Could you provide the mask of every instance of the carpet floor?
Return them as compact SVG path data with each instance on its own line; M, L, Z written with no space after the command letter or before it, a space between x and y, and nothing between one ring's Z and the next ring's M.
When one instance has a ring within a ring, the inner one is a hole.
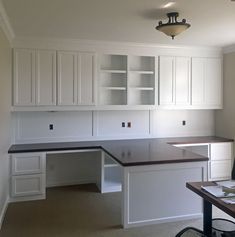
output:
M0 237L174 237L177 232L187 226L193 226L198 228L202 228L202 219L198 219L176 222L139 227L127 229L122 229L121 224L121 193L114 193L100 194L94 184L82 185L51 188L47 189L47 199L45 200L14 203L9 204L3 224L0 233Z

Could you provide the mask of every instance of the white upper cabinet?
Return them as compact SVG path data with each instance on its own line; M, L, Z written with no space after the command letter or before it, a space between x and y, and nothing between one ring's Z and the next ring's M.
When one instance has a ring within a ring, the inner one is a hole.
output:
M56 56L55 51L45 50L16 49L14 51L14 84L13 95L14 99L13 104L16 106L24 106L47 105L56 105L56 96L55 92L56 84Z
M94 96L94 87L95 61L94 54L90 53L84 53L65 51L59 51L58 54L58 105L92 105L95 103Z
M14 50L14 63L13 76L14 80L13 95L13 104L16 106L30 106L35 105L35 50L23 49L18 49Z
M191 75L190 71L191 65L189 57L180 57L164 56L160 56L159 61L159 105L167 106L178 105L190 105L190 75Z
M201 57L193 57L188 54L184 56L168 55L158 56L156 50L156 56L151 52L127 50L123 50L116 54L108 53L110 50L102 52L76 51L40 49L14 49L13 76L13 104L15 111L34 110L57 110L104 109L157 109L218 109L222 108L222 60L219 54L215 54Z
M192 105L202 106L208 108L222 108L222 63L220 58L192 58Z
M176 57L175 60L175 104L178 105L190 105L190 100L191 76L191 61L189 57Z
M78 79L77 75L78 65L77 59L78 61L77 53L73 52L60 51L59 53L58 51L58 105L76 105L78 101L77 100L77 89Z
M56 52L52 50L38 50L36 53L36 104L39 105L56 105Z
M79 53L79 62L80 62L78 74L79 81L78 86L78 104L87 105L94 105L95 103L95 79L94 81L95 75L95 67L96 69L95 60L95 55L92 53Z
M159 61L159 104L162 105L173 105L175 102L174 98L175 98L174 84L175 82L175 74L174 57L166 56L160 56Z

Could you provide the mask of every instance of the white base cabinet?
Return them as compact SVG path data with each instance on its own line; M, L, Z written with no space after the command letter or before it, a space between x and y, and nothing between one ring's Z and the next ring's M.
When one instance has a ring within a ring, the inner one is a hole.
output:
M19 153L11 155L11 190L10 188L11 193L11 197L12 201L34 200L39 199L45 199L46 179L46 160L45 153Z
M234 159L233 161L233 143L229 142L220 142L222 143L202 144L192 144L176 145L177 147L196 153L200 155L209 157L208 166L208 181L220 180L224 180L231 179L231 176Z
M209 180L222 180L231 179L231 176L233 161L232 143L218 143L214 144L210 144L210 153L209 172Z

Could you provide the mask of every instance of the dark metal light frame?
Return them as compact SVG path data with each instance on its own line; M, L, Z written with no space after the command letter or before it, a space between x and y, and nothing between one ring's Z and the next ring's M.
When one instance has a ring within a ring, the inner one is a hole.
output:
M167 35L172 37L173 40L174 38L174 37L187 29L191 26L190 24L186 23L186 19L183 19L180 23L177 19L179 15L179 13L177 12L169 12L171 13L167 13L167 17L169 18L167 23L162 23L162 21L159 21L159 25L155 27L157 28L156 29L166 34Z

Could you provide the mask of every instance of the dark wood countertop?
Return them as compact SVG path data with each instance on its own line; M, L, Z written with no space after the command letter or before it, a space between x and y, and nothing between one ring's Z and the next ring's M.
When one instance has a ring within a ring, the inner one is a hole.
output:
M106 152L112 157L119 163L123 166L127 166L146 165L156 164L177 163L188 162L207 161L208 158L182 149L172 146L179 144L211 143L222 142L233 142L233 140L224 138L214 137L178 137L180 138L146 139L115 140L103 141L93 141L71 142L42 143L30 144L20 144L12 145L7 153L41 152L62 151L71 150L94 149L102 149Z

